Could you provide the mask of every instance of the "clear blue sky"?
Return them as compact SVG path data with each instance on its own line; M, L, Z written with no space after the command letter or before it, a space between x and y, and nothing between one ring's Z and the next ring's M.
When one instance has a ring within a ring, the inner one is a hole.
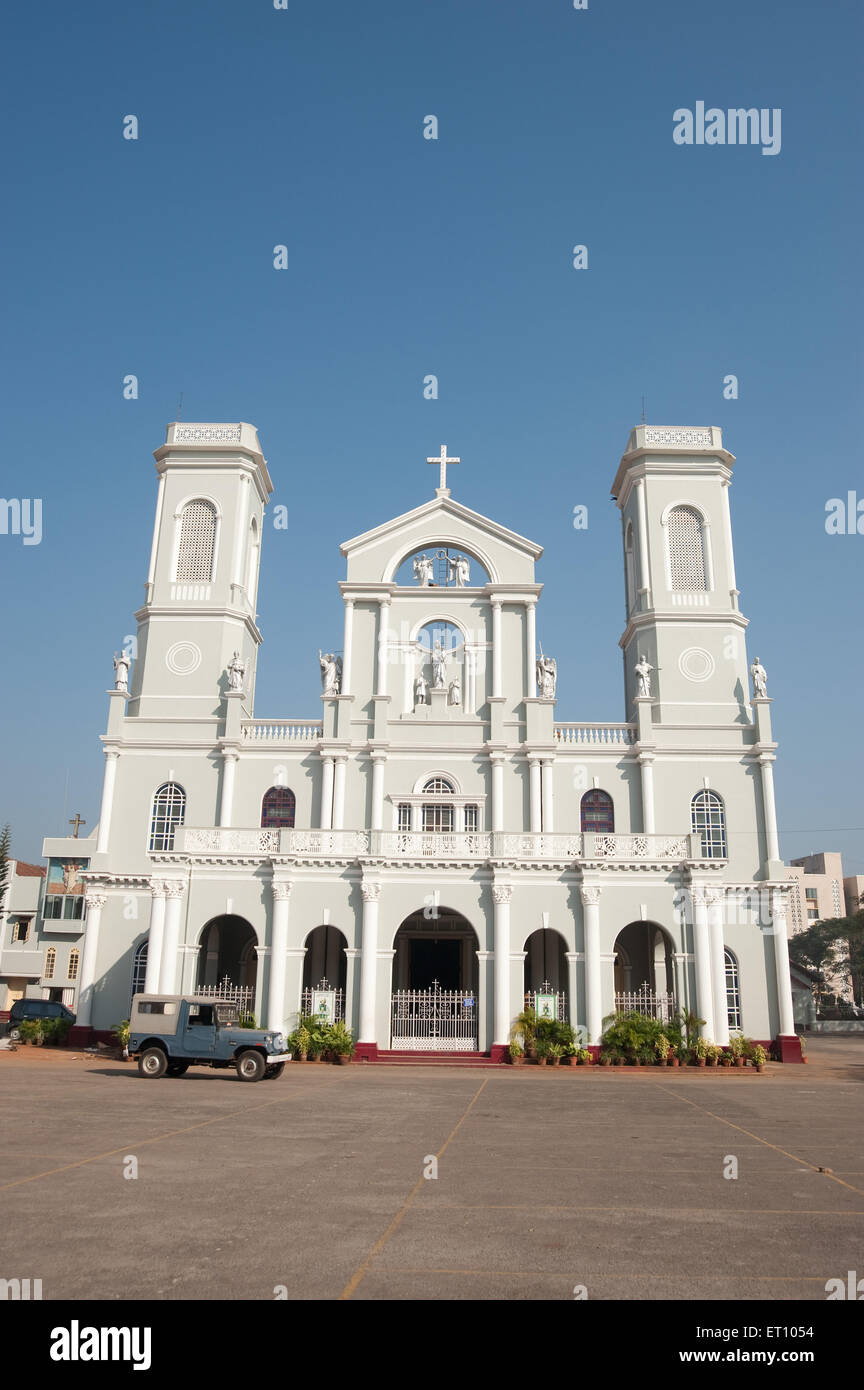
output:
M12 822L14 852L30 860L76 810L96 823L111 659L143 597L157 484L152 457L183 391L183 418L254 422L291 526L264 534L260 612L264 636L256 714L313 717L320 711L316 648L342 645L339 542L430 497L434 481L423 460L444 442L464 460L453 476L455 497L544 544L539 639L559 658L559 719L622 719L620 525L608 490L644 393L649 423L719 424L738 461L731 501L742 609L751 620L748 649L766 664L779 749L777 793L784 854L839 847L850 871L864 871L861 745L863 536L826 536L825 500L864 488L860 458L862 9L858 0L593 1L580 13L566 0L290 0L284 12L267 0L152 0L139 5L50 1L7 13L3 95L5 159L2 496L43 498L44 540L36 547L0 534L4 604L1 819ZM672 112L702 100L709 106L782 108L782 150L674 145ZM572 269L571 247L589 246L589 270ZM138 142L121 138L124 115L140 118ZM571 528L576 503L589 506L588 532ZM122 400L125 374L139 376L140 399ZM271 268L276 243L289 246L289 270ZM739 376L740 399L723 400L725 374ZM439 376L439 400L423 400L425 374ZM421 138L426 114L440 121L438 142Z

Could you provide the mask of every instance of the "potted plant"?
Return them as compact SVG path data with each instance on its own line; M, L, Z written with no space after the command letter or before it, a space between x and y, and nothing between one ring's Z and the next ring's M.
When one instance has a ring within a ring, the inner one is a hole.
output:
M523 1065L525 1060L524 1053L524 1049L515 1037L511 1039L508 1047L509 1061L511 1065Z
M548 1064L552 1066L559 1066L561 1062L563 1054L563 1045L558 1042L549 1042L547 1055L548 1059Z
M296 1040L296 1056L301 1062L306 1062L308 1057L312 1039L308 1029L303 1024L298 1029L295 1036Z
M348 1065L352 1060L355 1044L352 1033L343 1020L339 1020L330 1026L328 1042L330 1054L334 1063L341 1065Z
M758 1072L763 1072L768 1058L766 1049L760 1044L755 1044L753 1048L752 1059L753 1064Z
M537 1023L536 1011L532 1008L526 1008L516 1017L510 1033L516 1040L520 1039L525 1055L532 1059L536 1057L535 1042Z
M118 1047L121 1051L122 1059L126 1062L129 1058L128 1048L130 1033L130 1022L128 1018L121 1022L111 1026L111 1031L115 1038Z
M655 1042L655 1049L657 1064L662 1066L666 1064L671 1053L671 1045L665 1033L660 1033Z
M709 1045L707 1041L703 1036L697 1038L693 1051L693 1055L695 1064L700 1067L705 1067L707 1063L708 1049Z
M745 1049L745 1040L741 1034L734 1034L730 1036L729 1050L735 1067L743 1068L746 1064Z
M733 1059L731 1054L728 1050L722 1049L719 1061L720 1066L727 1069L732 1066Z
M607 1067L612 1064L612 1058L607 1051L601 1051L599 1058L599 1062L601 1066Z
M534 1043L534 1054L537 1065L543 1066L547 1065L549 1054L550 1042L544 1037L536 1037Z

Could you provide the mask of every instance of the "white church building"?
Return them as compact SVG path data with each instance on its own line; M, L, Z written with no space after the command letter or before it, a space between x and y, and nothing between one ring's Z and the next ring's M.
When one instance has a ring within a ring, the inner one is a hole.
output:
M773 793L774 750L764 668L748 661L734 565L729 493L734 461L716 428L637 426L611 484L621 523L625 705L621 723L561 722L559 713L579 714L575 692L558 689L556 664L536 643L541 546L451 496L453 459L442 449L432 498L344 543L342 652L308 653L322 668L321 708L305 718L260 717L254 701L262 636L256 623L259 559L272 483L254 426L173 423L155 456L158 479L155 524L136 647L116 659L105 744L105 775L98 832L65 842L65 857L78 863L86 904L78 984L78 1027L104 1031L128 1014L133 990L231 992L268 1027L288 1030L319 995L353 1028L360 1057L405 1050L504 1053L516 1014L537 995L594 1045L615 1008L694 1011L719 1044L737 1029L800 1059L793 1021L786 932L787 869L780 860ZM584 577L557 575L553 583L583 586Z

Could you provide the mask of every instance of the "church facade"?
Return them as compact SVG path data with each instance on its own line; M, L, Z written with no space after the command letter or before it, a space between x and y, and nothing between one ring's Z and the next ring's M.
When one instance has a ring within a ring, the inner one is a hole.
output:
M724 1044L733 1030L795 1050L786 935L787 872L779 856L773 789L774 745L764 667L748 660L735 576L729 501L733 462L717 428L639 426L632 431L611 488L620 512L623 569L625 718L611 723L561 722L556 663L537 643L539 544L455 501L446 472L457 464L442 450L433 498L344 543L342 652L320 652L321 709L306 719L258 716L254 699L261 638L256 622L259 557L272 481L253 426L173 423L155 456L159 483L148 577L135 646L117 657L104 747L106 762L99 832L72 845L85 854L86 921L79 980L78 1027L104 1030L128 1015L132 990L231 992L268 1027L291 1030L302 1005L346 1017L366 1058L388 1050L475 1051L501 1057L526 999L571 1021L591 1045L615 1008L694 1011L707 1037Z

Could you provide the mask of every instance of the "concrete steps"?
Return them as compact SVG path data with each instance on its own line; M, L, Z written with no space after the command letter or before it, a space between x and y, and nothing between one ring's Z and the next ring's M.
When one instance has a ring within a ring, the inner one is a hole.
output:
M377 1057L371 1065L406 1066L444 1066L453 1068L478 1067L499 1067L499 1063L493 1062L489 1053L471 1052L440 1052L400 1051L379 1050Z

